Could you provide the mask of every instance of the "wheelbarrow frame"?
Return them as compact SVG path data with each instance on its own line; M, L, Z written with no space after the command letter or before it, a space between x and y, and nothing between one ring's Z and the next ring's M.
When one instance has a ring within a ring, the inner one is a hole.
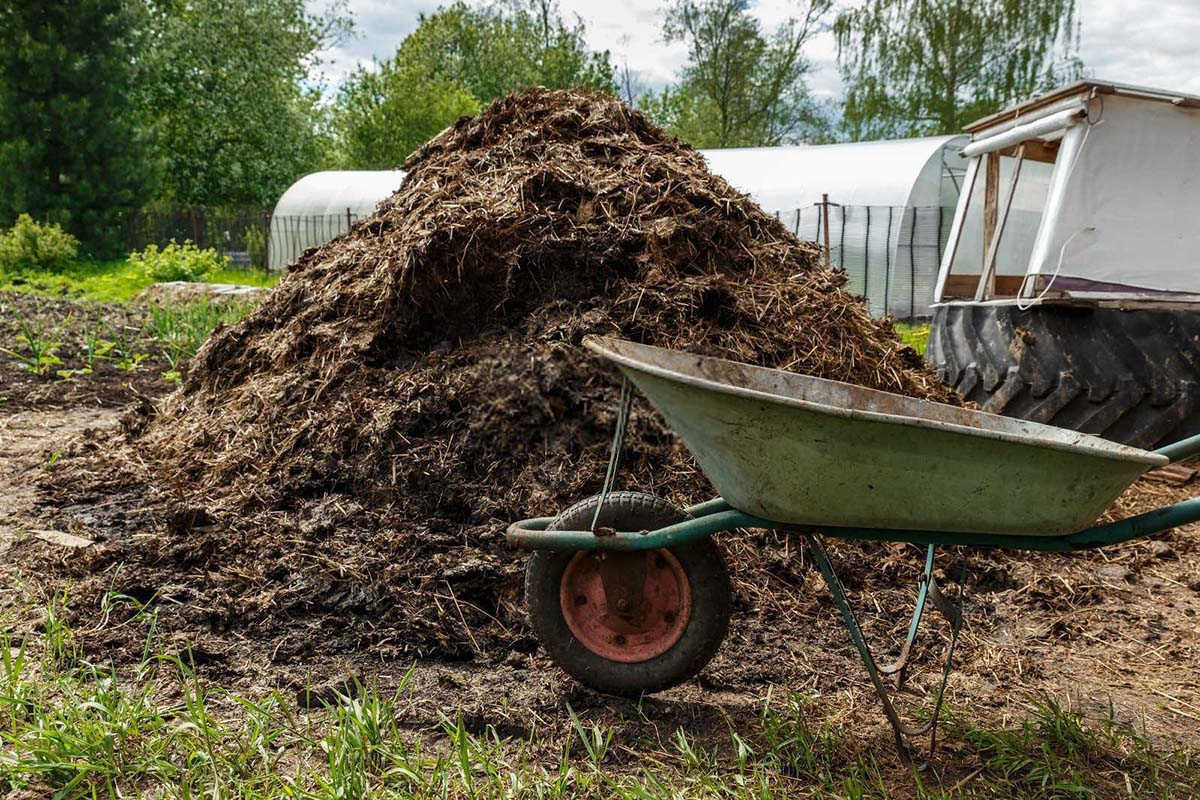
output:
M507 527L506 538L513 545L525 549L642 551L679 546L723 532L746 528L763 528L805 535L818 568L837 605L847 629L872 682L894 734L898 753L907 762L911 757L904 737L930 732L930 751L935 747L936 727L961 622L961 610L944 599L932 572L937 545L987 549L1071 552L1115 545L1200 520L1200 496L1113 522L1095 525L1070 534L1052 536L988 533L781 524L736 510L720 497L687 508L688 520L651 531L596 532L581 530L547 530L555 517L540 517L518 521ZM897 661L889 666L878 664L859 625L821 536L842 539L909 543L926 547L926 556L908 632ZM919 727L904 726L882 678L898 672L901 687L926 604L931 599L953 628L941 682L929 722ZM1200 433L1153 451L1174 463L1200 453ZM622 425L615 443L614 457L620 446ZM610 462L610 476L616 465Z

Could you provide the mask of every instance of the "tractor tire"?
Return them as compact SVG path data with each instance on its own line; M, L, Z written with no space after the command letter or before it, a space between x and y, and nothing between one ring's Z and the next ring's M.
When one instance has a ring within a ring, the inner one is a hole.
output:
M1148 449L1200 432L1200 313L1183 311L1076 307L1043 303L1023 312L1014 305L953 304L936 307L926 356L948 386L986 411L1094 434L1116 442Z

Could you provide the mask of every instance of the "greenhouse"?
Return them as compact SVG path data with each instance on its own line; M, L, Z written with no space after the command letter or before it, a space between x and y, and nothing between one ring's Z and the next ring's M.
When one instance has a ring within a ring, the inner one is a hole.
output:
M827 145L732 149L703 151L712 170L781 218L798 236L825 244L828 233L830 264L846 271L850 290L865 297L873 314L908 318L928 316L940 263L966 165L960 151L970 138L963 135ZM825 197L830 206L821 207Z
M324 243L346 231L353 222L371 215L380 201L396 192L405 174L397 170L379 171L323 171L304 176L287 189L278 200L271 218L267 260L269 269L281 270L295 261L307 249Z
M906 318L926 316L966 163L960 153L969 137L952 136L846 144L712 150L701 151L714 171L778 217L800 237L829 244L830 264L847 272L850 290L865 296L873 313ZM346 230L355 221L371 214L378 203L397 189L404 175L401 171L318 172L300 179L281 196L272 217L268 259L271 269L281 269L309 248L323 243ZM822 197L828 198L828 208L821 207Z

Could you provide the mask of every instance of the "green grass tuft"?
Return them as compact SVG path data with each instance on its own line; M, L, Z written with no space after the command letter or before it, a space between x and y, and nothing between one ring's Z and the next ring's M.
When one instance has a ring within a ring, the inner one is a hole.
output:
M56 273L44 272L21 272L14 274L0 273L0 290L32 292L54 296L113 302L127 301L154 282L143 270L126 259L99 262L87 261L76 262ZM216 271L207 278L209 282L269 287L278 282L280 275L261 270L228 268Z
M929 324L915 325L903 323L894 323L894 327L904 343L912 347L919 354L924 355L929 339L931 328Z

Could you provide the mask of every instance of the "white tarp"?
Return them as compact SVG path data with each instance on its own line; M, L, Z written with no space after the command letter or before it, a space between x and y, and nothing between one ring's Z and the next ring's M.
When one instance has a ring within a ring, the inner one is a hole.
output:
M1093 101L1091 120L1073 167L1068 164L1061 205L1054 214L1043 255L1031 265L1031 272L1166 291L1200 292L1200 110L1120 95L1107 95L1098 114L1099 100Z

